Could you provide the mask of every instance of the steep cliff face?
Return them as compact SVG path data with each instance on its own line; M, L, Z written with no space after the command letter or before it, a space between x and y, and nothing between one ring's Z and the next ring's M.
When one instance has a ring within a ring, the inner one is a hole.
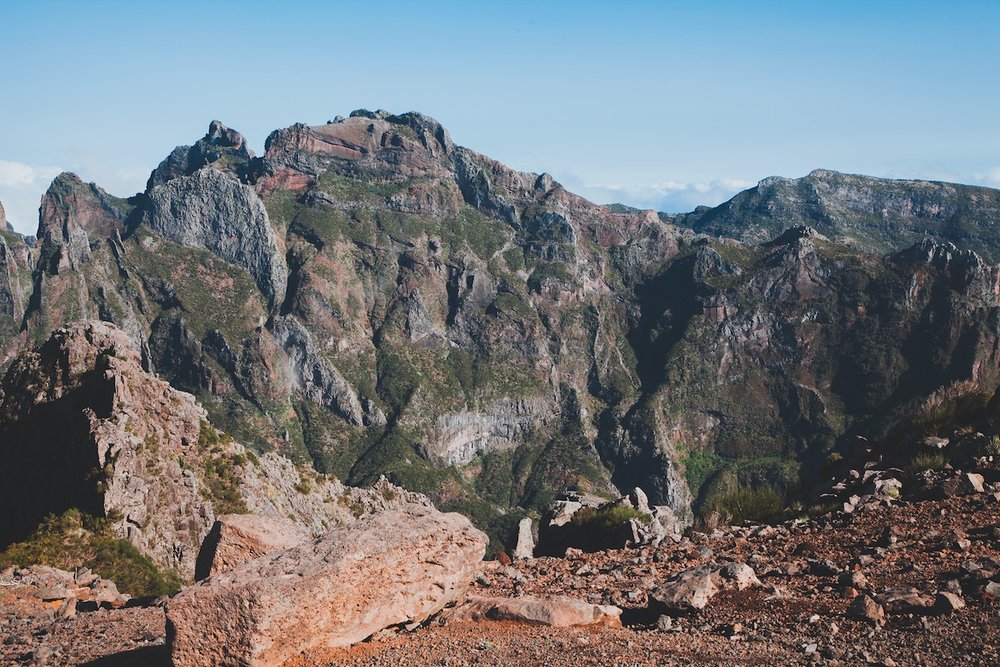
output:
M240 183L232 176L214 168L203 168L188 176L180 176L152 189L147 193L142 224L167 239L183 246L206 249L225 261L245 269L253 278L265 298L269 311L276 310L284 296L287 280L287 270L264 205L251 187Z
M294 466L290 460L272 453L258 457L207 423L207 415L191 395L176 390L143 370L140 355L129 336L110 324L92 321L57 330L37 351L20 355L0 383L0 452L6 463L0 474L0 502L6 509L0 521L0 545L24 537L48 514L76 508L95 515L111 517L115 534L129 540L158 565L176 569L186 580L192 579L199 546L220 513L242 512L292 519L307 531L318 535L333 525L346 522L399 503L424 501L384 482L370 490L345 488L340 482Z
M3 359L14 352L14 346L17 344L24 316L31 294L31 273L34 262L34 239L27 239L16 233L6 220L2 204L0 204L0 367L3 367Z
M765 242L793 225L808 225L834 240L855 244L861 248L881 252L900 250L926 237L955 244L961 248L975 250L992 262L1000 260L1000 191L989 188L928 181L882 179L817 169L801 179L770 177L718 207L671 218L700 232L755 242Z
M117 323L139 340L143 334L130 303L108 287L119 282L115 244L120 242L126 219L134 207L129 202L109 195L94 184L84 184L75 174L63 173L55 179L42 199L37 237L37 256L33 268L33 289L25 317L28 336L35 341L44 341L53 329L67 322L89 319L103 319Z
M263 156L255 157L239 134L216 122L195 146L176 149L153 173L146 193L124 202L66 176L56 180L43 205L35 280L21 335L43 340L52 326L83 317L113 322L128 334L144 367L198 398L211 421L260 453L273 450L359 485L383 476L502 531L514 530L519 508L540 508L568 486L600 494L638 486L685 518L714 494L737 485L793 491L821 469L823 460L855 434L884 434L897 416L939 388L966 380L988 394L997 387L997 269L964 246L972 235L945 242L960 228L989 239L997 191L917 182L888 182L818 171L799 181L769 180L720 207L672 217L620 207L599 207L568 192L546 174L523 174L454 143L442 125L423 115L360 111L315 128L300 124L271 133ZM742 241L701 233L741 235Z

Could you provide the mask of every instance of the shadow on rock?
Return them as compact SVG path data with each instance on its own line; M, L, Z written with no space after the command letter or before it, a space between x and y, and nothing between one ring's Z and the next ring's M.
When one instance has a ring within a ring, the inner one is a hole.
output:
M171 662L168 646L163 645L146 647L107 656L98 659L81 665L80 667L170 667Z

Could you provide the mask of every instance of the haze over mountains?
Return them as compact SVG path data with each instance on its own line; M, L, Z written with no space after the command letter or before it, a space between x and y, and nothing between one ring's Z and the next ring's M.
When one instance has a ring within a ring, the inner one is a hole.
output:
M146 191L125 201L68 173L57 176L42 201L36 241L0 230L0 342L6 367L24 348L70 322L100 319L120 327L140 352L141 366L201 401L210 422L258 453L273 450L353 484L369 484L383 474L399 486L426 493L440 506L465 512L496 535L510 537L520 515L544 508L567 487L609 496L637 485L687 520L736 489L766 489L788 500L809 489L828 459L862 434L875 441L906 426L900 419L935 392L960 382L974 395L991 396L1000 382L998 312L1000 190L922 181L892 181L818 170L801 179L769 178L718 207L675 215L593 204L563 189L546 174L523 174L453 142L445 128L422 114L357 111L324 126L295 125L272 133L257 158L239 133L214 121L204 138L173 150L151 174ZM22 475L3 484L38 484ZM5 437L2 449L27 446Z

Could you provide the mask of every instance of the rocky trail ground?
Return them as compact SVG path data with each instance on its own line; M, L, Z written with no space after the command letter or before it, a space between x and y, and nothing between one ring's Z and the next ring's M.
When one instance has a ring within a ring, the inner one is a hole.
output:
M445 621L436 616L415 630L390 629L350 648L308 652L288 663L290 667L341 665L689 665L856 664L909 665L997 664L1000 659L1000 587L994 580L1000 572L1000 493L988 483L983 492L931 500L883 500L854 511L776 525L689 532L677 542L667 539L658 545L521 560L508 565L498 561L484 561L470 595L508 597L566 595L582 601L620 606L623 628L604 625L562 628L505 621ZM0 663L9 664L170 665L163 607L154 604L69 613L36 597L37 587L13 585L8 571L0 595ZM679 571L734 562L750 565L758 578L742 591L721 589L700 611L662 614L650 594ZM871 598L866 617L860 601Z

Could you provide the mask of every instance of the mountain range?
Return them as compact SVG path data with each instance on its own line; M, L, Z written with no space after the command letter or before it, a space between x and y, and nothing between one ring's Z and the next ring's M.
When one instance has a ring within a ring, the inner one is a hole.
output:
M510 537L520 516L541 510L567 489L610 497L637 485L683 519L722 509L741 493L766 493L784 504L809 493L837 459L857 447L904 447L919 428L957 406L988 405L1000 381L1000 199L998 190L946 183L889 180L818 170L800 179L769 178L719 206L677 215L595 204L567 191L548 175L523 173L454 143L442 124L422 114L359 110L319 126L297 124L271 133L259 158L239 133L214 120L203 138L175 149L151 172L145 191L123 200L66 172L55 179L41 201L37 237L22 237L0 221L0 358L6 372L0 402L7 410L0 451L16 460L73 450L75 433L18 428L24 397L26 352L72 322L103 320L125 333L143 370L196 397L207 421L258 454L271 451L357 486L383 477L446 508L461 511L502 539ZM25 490L44 482L40 466L0 470L0 487ZM80 505L70 492L61 502Z

